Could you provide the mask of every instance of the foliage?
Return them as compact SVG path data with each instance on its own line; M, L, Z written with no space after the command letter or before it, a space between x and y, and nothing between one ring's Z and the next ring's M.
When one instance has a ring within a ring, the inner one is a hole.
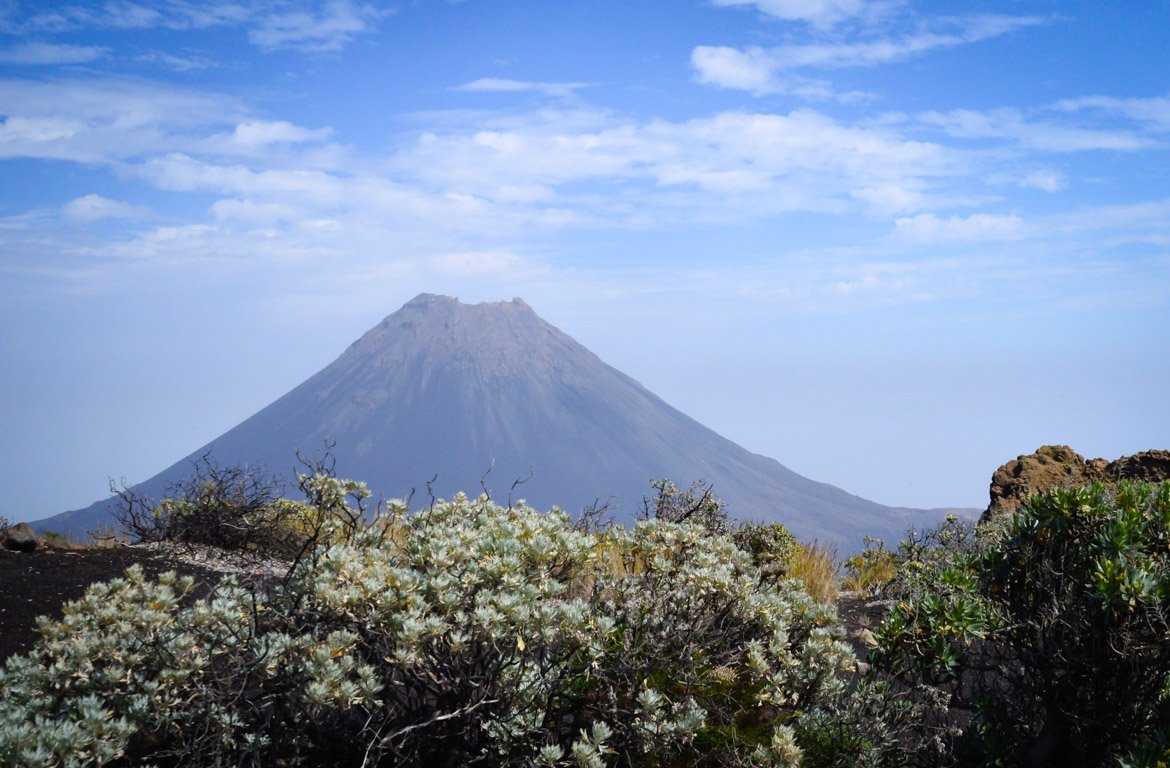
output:
M796 539L783 524L775 523L760 523L748 522L734 529L731 535L734 542L742 550L747 552L764 577L773 580L779 580L787 577L799 545Z
M10 658L0 676L0 764L12 766L137 764L174 765L639 765L796 765L800 724L843 694L843 675L854 663L829 610L809 598L795 582L766 578L749 554L702 524L656 519L588 534L573 528L567 516L460 496L409 516L398 503L370 520L361 511L362 487L321 472L302 476L309 526L303 550L283 582L245 589L228 578L203 599L191 598L192 581L168 575L151 582L136 568L66 607L61 621L41 620L42 640L28 656Z
M787 575L800 581L806 592L817 601L826 605L834 603L839 591L839 565L834 551L824 545L814 542L810 544L798 543L790 556Z
M673 523L688 523L698 525L711 535L727 535L731 528L724 503L715 496L711 485L696 481L685 490L680 490L675 483L666 479L658 479L651 482L654 492L654 499L644 498L640 519L655 519Z
M952 531L918 550L899 576L899 599L879 631L886 667L909 679L926 680L947 688L961 706L970 706L976 716L967 736L980 764L1035 766L1111 766L1128 751L1131 765L1154 766L1164 755L1162 737L1170 726L1170 641L1170 484L1122 484L1113 493L1100 485L1054 490L1031 498L1000 530L979 539Z
M789 577L789 572L802 546L783 524L748 522L738 525L731 522L724 503L714 494L712 486L696 480L685 490L680 490L676 484L666 479L659 479L651 483L655 493L653 500L644 497L640 518L698 525L708 535L730 537L737 547L748 554L766 580L779 581ZM599 527L592 530L603 530Z
M309 472L301 477L300 488L309 501L299 502L280 497L280 483L263 471L239 465L220 467L207 454L194 463L194 474L169 487L167 498L157 504L133 487L112 487L120 500L113 514L122 531L134 542L167 543L181 547L207 546L255 557L293 560L311 548L321 535L351 537L365 525L366 510L364 502L370 494L363 484L350 481L323 482L324 477L332 479L332 457L328 454L318 461L301 460ZM354 505L317 497L328 488L330 492L349 496Z
M898 572L898 559L895 552L885 549L884 541L866 536L865 546L861 553L847 559L843 565L845 573L841 581L841 588L846 591L870 596L878 594L894 579Z
M949 516L939 527L921 532L912 532L898 547L896 575L884 585L882 592L894 601L877 633L884 655L883 662L887 667L908 677L936 685L954 682L966 649L971 643L984 639L995 620L994 610L978 590L977 571L982 543L976 536L976 526Z
M859 677L846 694L838 697L828 706L809 711L801 717L796 726L798 741L803 749L802 768L908 768L912 766L937 766L946 749L939 730L928 726L941 708L935 689L907 689L871 671Z

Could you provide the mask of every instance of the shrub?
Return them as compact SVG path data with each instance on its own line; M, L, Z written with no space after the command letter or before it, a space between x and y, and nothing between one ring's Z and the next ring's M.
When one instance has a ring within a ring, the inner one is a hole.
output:
M699 525L652 520L591 534L575 530L566 516L458 497L407 517L399 504L367 523L353 504L355 486L323 474L302 477L314 526L308 547L282 583L246 590L227 579L206 598L184 602L192 583L168 574L155 583L134 568L121 579L91 588L58 622L41 621L42 640L27 657L13 657L0 672L0 764L13 766L135 764L223 766L252 765L784 765L799 759L794 729L802 718L839 695L853 656L838 640L834 616L789 581L768 582L746 552Z
M365 501L370 495L364 484L333 479L331 455L317 461L300 460L310 472L299 476L299 486L308 501L300 502L280 497L280 483L263 471L239 465L221 467L205 455L195 462L193 475L171 486L165 499L158 504L132 487L112 488L120 499L113 514L123 533L134 542L167 543L181 547L208 546L249 556L293 560L317 543L320 536L349 539L366 525ZM331 498L318 498L323 493L336 493L352 502Z
M673 523L688 523L697 525L711 535L726 535L731 528L724 503L714 495L713 486L695 480L686 490L680 490L674 482L666 479L660 479L651 482L654 492L654 499L644 498L640 519L655 519Z
M114 513L115 522L136 542L166 542L212 546L240 552L259 552L282 548L278 539L281 529L279 512L273 504L280 496L280 488L274 479L257 470L242 466L220 467L207 454L195 462L193 475L169 487L164 500L157 503L123 482L122 487L110 486L119 498Z
M898 560L895 552L885 549L884 541L872 539L867 536L865 540L866 545L861 553L847 559L843 565L846 572L840 583L843 590L864 595L875 595L894 579L898 570Z
M765 578L777 580L785 578L788 574L795 554L799 546L797 540L784 525L777 523L762 524L749 522L742 525L732 532L732 539L740 549L748 553Z
M946 687L961 704L972 706L977 717L968 732L979 760L1000 765L1045 766L1095 766L1113 764L1129 750L1134 765L1150 765L1170 725L1170 641L1170 482L1159 485L1121 483L1113 493L1100 486L1054 490L1034 497L996 533L955 548L936 547L917 561L926 576L911 576L932 587L916 593L911 587L888 615L879 632L886 665L908 677L930 680Z

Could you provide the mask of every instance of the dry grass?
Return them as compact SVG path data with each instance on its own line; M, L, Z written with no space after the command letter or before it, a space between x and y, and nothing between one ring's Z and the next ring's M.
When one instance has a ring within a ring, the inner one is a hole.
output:
M879 546L868 548L858 555L844 562L846 573L841 582L842 590L867 595L876 593L879 589L893 579L897 572L897 567L893 553Z
M830 604L834 602L839 592L839 568L835 551L815 541L810 544L799 543L792 554L788 573L789 577L800 579L809 595L822 604Z

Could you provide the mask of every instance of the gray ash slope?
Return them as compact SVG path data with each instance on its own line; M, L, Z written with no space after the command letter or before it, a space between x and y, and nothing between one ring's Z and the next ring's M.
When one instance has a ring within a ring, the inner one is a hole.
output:
M415 504L424 503L429 479L434 495L449 498L461 490L475 495L484 485L500 503L522 498L541 509L556 505L574 513L597 501L609 502L619 522L631 520L654 478L712 483L734 518L784 522L798 537L834 544L843 553L857 550L866 534L898 541L907 528L935 522L941 512L890 508L798 475L772 459L751 453L676 410L545 321L521 300L467 306L452 298L422 294L370 330L327 367L244 422L137 487L154 498L191 472L193 460L208 453L218 465L245 464L293 477L296 449L310 455L332 441L339 474L366 481L375 494L402 498L415 489ZM37 528L83 532L109 522L109 499L37 522Z

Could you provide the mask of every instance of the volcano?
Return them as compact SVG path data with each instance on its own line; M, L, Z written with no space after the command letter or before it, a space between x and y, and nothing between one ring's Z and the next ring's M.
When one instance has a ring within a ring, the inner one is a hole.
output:
M136 489L158 500L166 488L192 473L192 462L206 455L220 466L239 465L264 468L293 486L297 450L309 456L331 443L339 475L366 481L376 497L413 497L416 505L464 491L471 495L486 491L501 504L523 499L539 509L557 505L573 514L596 503L608 504L618 522L631 521L656 478L668 478L684 486L695 479L711 485L735 519L783 522L797 537L836 546L841 553L856 551L866 534L898 542L907 529L935 522L941 513L883 506L797 474L770 458L753 454L683 414L540 318L523 300L466 305L451 297L421 294L366 333L331 364L253 416L140 485ZM83 533L111 522L112 498L34 523L38 529Z

